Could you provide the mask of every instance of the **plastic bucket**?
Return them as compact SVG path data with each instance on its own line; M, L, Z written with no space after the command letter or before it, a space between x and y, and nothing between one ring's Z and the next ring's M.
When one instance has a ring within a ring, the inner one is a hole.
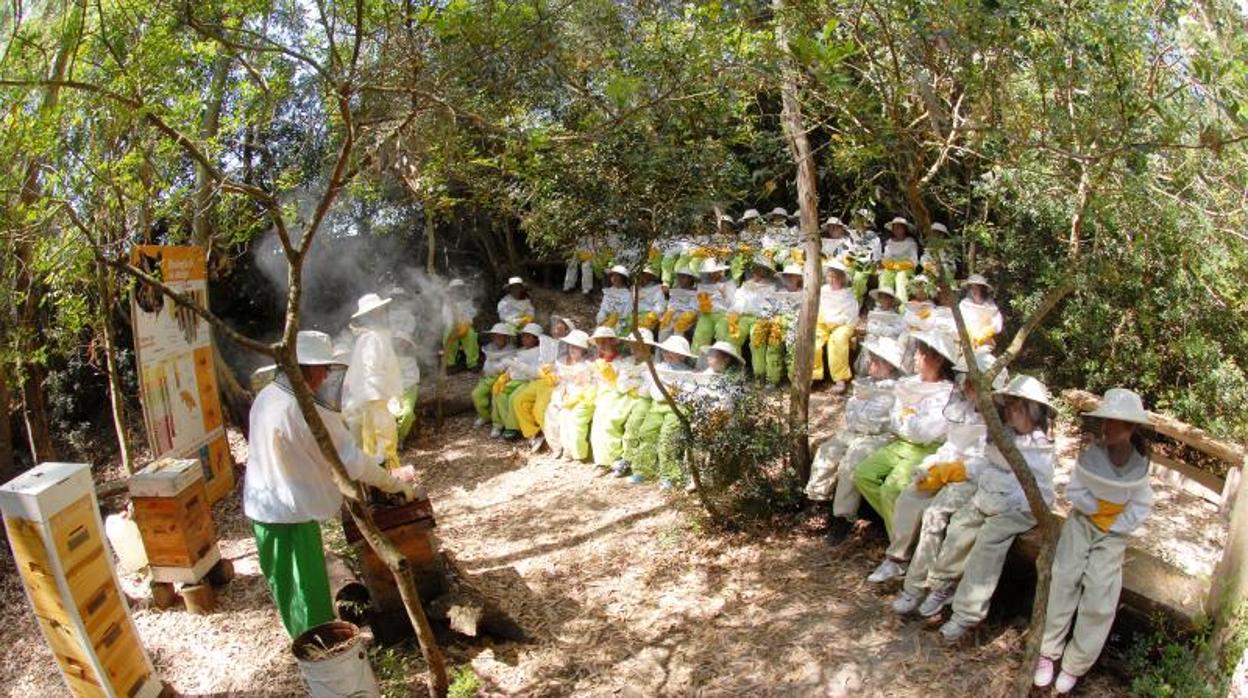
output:
M296 638L292 645L292 651L311 695L315 698L376 697L380 695L378 684L369 662L359 628L351 623L335 620L317 626L306 631Z

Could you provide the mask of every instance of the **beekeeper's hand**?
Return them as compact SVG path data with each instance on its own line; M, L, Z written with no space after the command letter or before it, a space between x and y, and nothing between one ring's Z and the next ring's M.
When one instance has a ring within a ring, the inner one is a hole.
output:
M492 395L496 397L501 394L510 380L510 374L505 371L500 374L493 384L491 389Z
M1091 522L1099 529L1104 532L1108 532L1119 514L1125 509L1125 504L1119 504L1098 498L1097 503L1097 512L1088 517Z
M945 484L966 481L966 469L963 461L956 460L952 461L935 463L927 469L926 474L916 484L917 489L924 492L934 492L940 490Z
M378 465L367 465L363 470L358 479L365 484L387 493L396 493L403 492L409 485L392 476L385 467Z

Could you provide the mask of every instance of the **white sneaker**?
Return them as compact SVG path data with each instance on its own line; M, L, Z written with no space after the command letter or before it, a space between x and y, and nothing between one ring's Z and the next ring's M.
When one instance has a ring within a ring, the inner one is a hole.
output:
M903 590L894 600L892 604L892 610L898 615L907 615L916 611L922 600L919 595Z
M963 625L954 619L950 619L940 627L939 632L943 640L948 644L953 644L961 640L972 627Z
M530 453L536 453L540 451L545 442L543 435L539 434L529 440Z
M1055 667L1053 660L1042 656L1039 660L1033 676L1033 685L1040 688L1046 688L1053 682Z
M497 438L501 437L502 433L502 427L498 425L494 425L491 430L490 435L493 438Z
M1067 694L1073 691L1077 683L1079 678L1062 670L1058 675L1054 685L1054 688L1057 694Z
M473 427L479 428L487 424L487 420L480 417L477 417L474 421Z
M896 579L904 578L906 571L906 566L888 557L868 576L867 580L869 583L878 584L890 581Z
M956 590L956 584L949 582L932 587L918 610L919 614L927 619L939 615L945 607L951 604Z

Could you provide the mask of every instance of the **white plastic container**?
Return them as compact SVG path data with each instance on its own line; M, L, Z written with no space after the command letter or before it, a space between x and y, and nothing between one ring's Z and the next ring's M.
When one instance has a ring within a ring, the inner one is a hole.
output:
M379 698L380 694L378 683L369 662L364 642L358 627L345 621L335 620L317 626L306 631L296 638L292 645L292 651L312 698Z
M131 517L123 514L113 514L105 518L105 532L109 542L119 561L117 568L120 573L131 574L138 572L148 565L148 560L139 529Z

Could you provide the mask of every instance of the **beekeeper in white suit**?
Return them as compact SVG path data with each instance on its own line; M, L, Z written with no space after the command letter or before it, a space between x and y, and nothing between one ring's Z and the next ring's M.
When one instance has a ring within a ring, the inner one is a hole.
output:
M1128 537L1148 518L1154 498L1149 479L1149 449L1143 431L1152 425L1138 394L1118 387L1108 390L1100 407L1086 416L1096 418L1094 440L1082 451L1066 491L1073 508L1064 525L1055 552L1041 655L1033 683L1044 688L1053 682L1056 665L1060 662L1061 670L1054 684L1058 694L1070 693L1095 662L1105 643L1114 620L1122 582L1122 570Z
M344 381L343 396L343 413L365 453L377 457L384 457L389 468L398 468L398 432L396 420L390 409L391 401L400 401L404 391L402 370L392 343L387 307L391 300L370 292L358 300L356 313L351 316L351 328L356 336L354 347Z

